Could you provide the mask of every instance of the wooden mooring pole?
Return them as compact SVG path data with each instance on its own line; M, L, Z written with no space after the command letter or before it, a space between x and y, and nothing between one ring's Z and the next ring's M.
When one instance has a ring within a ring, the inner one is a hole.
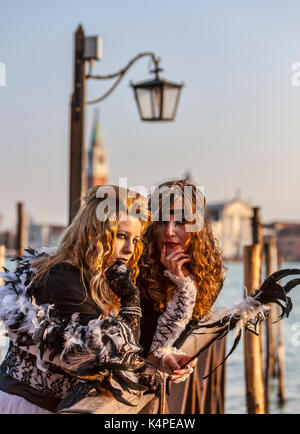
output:
M70 139L70 159L69 204L69 224L70 224L82 204L82 197L85 190L85 150L84 146L85 114L85 71L84 48L85 35L83 29L80 25L75 33L74 62L74 88L71 101L71 116Z
M25 233L24 224L24 207L22 202L18 202L17 205L17 227L16 246L16 250L18 255L23 256L24 242Z
M5 267L5 260L6 252L6 248L4 245L0 245L0 272L4 272L3 267ZM0 335L0 359L2 362L2 338L3 340L1 333ZM0 280L0 286L4 285L4 281L1 277Z
M261 336L257 336L247 330L245 333L244 346L245 375L246 385L246 395L247 409L249 414L263 414L266 412L265 405L264 379L263 376L263 366L262 343ZM244 285L247 289L247 295L252 295L259 287L261 283L262 265L262 233L260 211L260 207L254 207L252 221L252 239L253 245L244 247Z
M267 321L265 324L266 334L266 341L265 346L266 350L265 365L265 388L266 410L268 413L269 409L269 401L270 397L271 389L270 390L271 379L275 377L275 361L277 346L275 340L276 328L276 324L272 324L276 321L276 306L272 305L271 304ZM264 240L265 261L266 267L266 277L275 272L277 268L277 257L276 236L267 236Z
M246 386L246 395L247 409L249 414L265 414L265 398L263 374L262 355L262 349L261 336L257 336L247 330L245 333L244 346L244 351ZM248 295L252 295L256 289L260 286L261 266L261 244L256 244L252 246L244 246L244 284L248 291Z
M6 247L4 245L0 245L0 272L4 272L3 267L5 267L5 263ZM1 277L0 279L0 285L3 285L4 283L3 279Z
M262 245L262 231L261 222L260 207L253 207L253 215L251 223L252 223L252 243L253 245L258 244Z
M285 391L285 356L283 340L282 326L282 321L278 321L275 325L276 326L277 344L277 352L275 362L276 360L276 375L279 381L278 388L278 400L280 405L284 404L286 400ZM278 270L282 269L283 258L277 253L278 263ZM277 315L279 315L280 307L276 305L275 307Z

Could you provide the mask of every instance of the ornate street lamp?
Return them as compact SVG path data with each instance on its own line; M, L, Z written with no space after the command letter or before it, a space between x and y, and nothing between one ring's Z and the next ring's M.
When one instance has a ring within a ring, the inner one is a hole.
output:
M88 101L87 104L92 104L100 102L108 96L114 90L130 67L139 59L146 56L150 56L154 64L154 69L150 72L155 74L155 79L144 81L136 84L130 83L133 88L141 120L146 121L172 121L175 117L181 91L183 84L174 83L160 78L158 73L163 70L159 66L160 59L155 57L155 55L151 52L145 52L136 56L121 70L113 74L107 75L98 75L96 76L89 74L85 77L93 79L104 80L116 78L115 82L109 90L101 97L91 101Z
M144 81L136 84L130 83L133 88L141 120L146 121L173 121L175 117L181 91L183 84L179 84L162 79L159 76L159 72L163 70L158 67L159 60L155 58L155 69L150 72L155 72L155 78L149 81Z

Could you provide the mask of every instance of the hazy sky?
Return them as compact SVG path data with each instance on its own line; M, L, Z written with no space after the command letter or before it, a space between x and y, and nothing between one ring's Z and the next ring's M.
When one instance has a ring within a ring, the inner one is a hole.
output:
M87 107L86 142L90 140L93 109L100 108L103 141L109 153L110 183L118 183L119 177L127 177L129 187L140 183L149 187L160 181L182 176L189 170L198 184L204 186L207 202L231 199L239 189L243 198L261 207L263 219L267 221L277 219L300 220L300 88L291 85L291 65L300 60L300 1L266 0L261 1L193 0L154 0L150 2L133 0L34 0L10 0L2 3L0 13L0 61L6 65L6 87L0 87L0 184L1 192L0 213L4 215L3 228L15 225L16 201L24 201L26 210L38 222L67 223L69 166L69 106L73 76L73 32L81 22L87 35L101 35L103 39L103 60L94 64L93 73L105 74L117 71L139 52L152 51L162 58L163 77L185 83L175 123L144 123L140 121L129 82L148 79L149 59L142 60L131 69L111 96L101 104ZM107 90L109 83L88 81L87 86L88 98L96 98Z

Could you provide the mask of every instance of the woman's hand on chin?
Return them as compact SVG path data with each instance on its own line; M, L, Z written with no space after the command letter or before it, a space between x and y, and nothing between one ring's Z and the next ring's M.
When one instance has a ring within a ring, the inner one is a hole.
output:
M166 246L167 245L163 244L161 252L161 263L168 269L177 277L186 277L190 275L187 269L183 266L186 262L190 261L190 256L183 251L182 247L176 248L167 255L166 252Z

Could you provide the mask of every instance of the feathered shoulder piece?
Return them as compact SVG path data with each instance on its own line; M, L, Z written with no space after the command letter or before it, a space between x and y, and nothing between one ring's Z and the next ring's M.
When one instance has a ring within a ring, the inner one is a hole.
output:
M135 355L142 350L136 343L132 333L125 323L119 321L118 317L110 316L106 318L99 317L92 320L85 326L80 323L79 315L75 312L69 322L59 320L53 304L38 305L34 297L28 295L31 280L36 271L32 266L32 261L49 253L44 249L39 251L32 249L26 249L24 258L16 257L17 266L14 273L6 269L1 275L6 284L0 288L0 319L9 333L18 336L18 345L28 346L37 345L39 349L38 354L40 361L44 356L45 350L50 351L50 360L57 356L63 361L68 360L68 354L72 359L73 349L79 350L82 357L86 352L92 359L92 352L96 359L104 366L109 364L129 367ZM118 331L123 338L114 343L112 337ZM124 350L127 344L129 349Z

